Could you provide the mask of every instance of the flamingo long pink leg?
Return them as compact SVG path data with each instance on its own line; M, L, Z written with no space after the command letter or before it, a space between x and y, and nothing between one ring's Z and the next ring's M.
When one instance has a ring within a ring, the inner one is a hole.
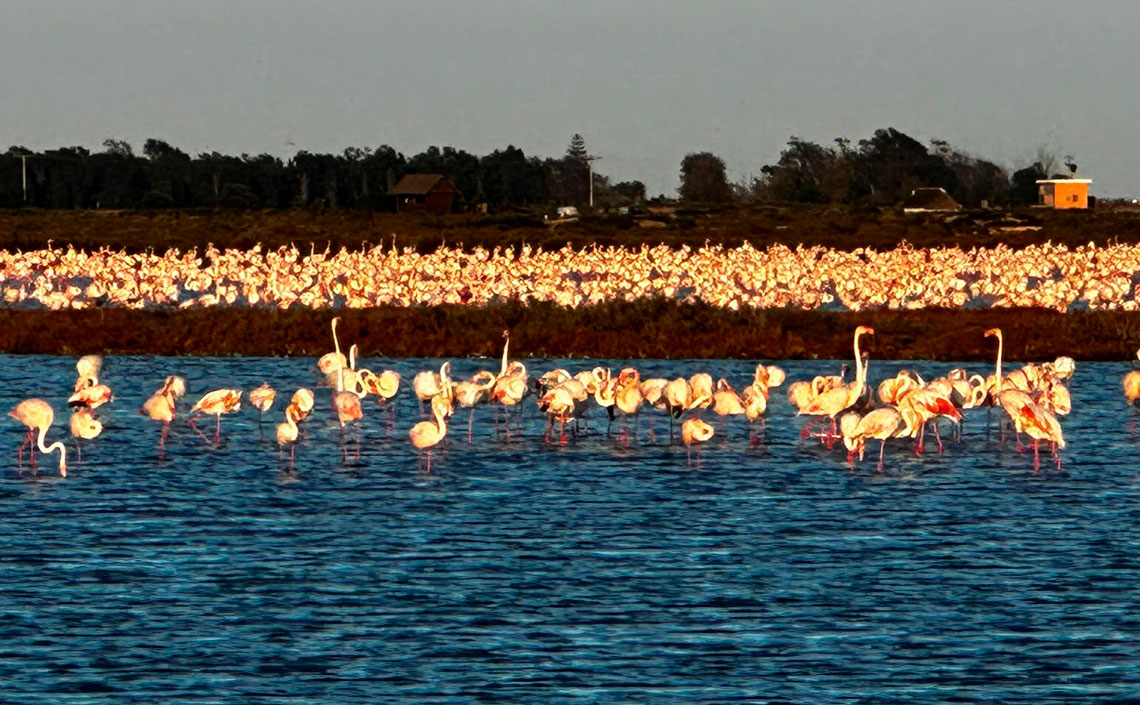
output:
M210 442L207 436L196 426L195 422L196 416L192 416L188 419L188 423L193 430L202 438L204 442L208 443Z

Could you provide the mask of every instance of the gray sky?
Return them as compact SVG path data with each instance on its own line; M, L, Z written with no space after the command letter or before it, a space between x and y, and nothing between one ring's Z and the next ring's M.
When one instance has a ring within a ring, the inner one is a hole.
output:
M790 135L825 143L836 137L867 138L875 128L893 126L924 142L937 138L1013 169L1027 165L1042 145L1059 157L1072 153L1098 196L1140 196L1140 141L1135 135L1140 105L1140 2L1105 0L1096 3L881 0L766 2L583 1L554 3L523 0L295 2L272 0L186 2L2 0L0 12L0 150L16 144L35 149L80 145L96 151L109 136L140 146L147 137L161 138L188 152L263 153L289 158L299 150L340 153L345 147L390 145L410 156L435 143L483 154L512 143L533 156L561 156L575 131L584 135L589 151L603 158L596 168L616 181L642 179L651 193L675 193L681 159L689 152L708 150L723 158L733 179L745 178L776 159Z

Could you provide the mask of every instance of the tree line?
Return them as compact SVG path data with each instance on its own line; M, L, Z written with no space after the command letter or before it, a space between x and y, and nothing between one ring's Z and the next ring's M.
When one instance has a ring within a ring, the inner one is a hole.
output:
M745 183L732 184L727 180L723 161L709 152L689 154L682 163L680 194L684 200L724 203L732 202L838 204L853 206L885 207L899 205L915 188L940 187L959 203L967 207L1028 205L1038 202L1037 179L1069 177L1077 172L1071 156L1064 159L1069 174L1057 174L1057 159L1040 149L1035 163L1009 174L1004 167L953 148L945 140L932 140L929 147L895 128L883 128L855 144L843 137L826 146L792 136L775 164L763 165L760 175Z
M217 207L264 208L314 207L388 209L387 191L407 173L438 173L448 176L459 192L458 209L484 203L494 209L548 205L567 205L608 207L638 204L647 197L641 181L611 182L607 176L594 172L582 136L574 135L563 157L539 159L512 145L481 157L453 147L433 147L409 157L386 145L376 148L348 148L338 155L301 151L288 160L266 154L233 156L214 152L191 155L159 139L147 139L138 155L126 141L107 139L98 153L79 146L35 152L15 145L0 155L0 208L31 207L66 209L205 208ZM678 193L683 202L719 204L746 202L894 206L917 187L939 186L966 207L1019 205L1037 202L1036 180L1053 174L1056 160L1040 152L1035 163L1010 175L1000 165L954 149L944 141L934 139L929 146L893 128L883 128L856 143L841 138L826 146L792 136L775 164L763 165L759 176L744 183L730 183L723 160L709 152L690 153L682 160Z
M126 141L107 139L99 153L77 146L37 152L14 146L0 156L0 208L26 206L69 209L201 208L205 207L280 208L299 206L384 209L390 205L386 193L404 174L437 173L448 176L459 191L458 208L484 203L494 208L543 204L584 204L589 200L591 176L596 205L639 202L645 197L645 186L638 181L613 183L604 175L592 173L583 138L576 134L563 158L538 159L511 145L481 157L457 148L433 146L409 158L387 144L377 148L349 148L338 154L322 154L300 151L288 161L268 154L232 156L213 152L192 156L160 139L147 139L138 155Z

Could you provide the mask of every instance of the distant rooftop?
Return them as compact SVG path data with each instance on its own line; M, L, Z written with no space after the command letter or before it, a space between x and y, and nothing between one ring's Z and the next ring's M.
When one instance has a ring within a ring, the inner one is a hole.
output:
M445 190L455 192L456 190L442 174L407 174L387 193L391 195L425 195L433 189L441 181L445 181L441 187Z

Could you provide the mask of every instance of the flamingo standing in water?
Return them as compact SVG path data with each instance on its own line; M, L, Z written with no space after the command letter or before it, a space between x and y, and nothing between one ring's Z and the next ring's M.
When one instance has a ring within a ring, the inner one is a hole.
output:
M903 417L897 409L890 407L876 409L861 417L853 412L845 413L840 422L844 443L849 453L849 460L855 451L858 451L860 460L863 459L866 438L880 439L880 450L877 472L883 472L885 440L892 437L897 437L904 429Z
M98 378L103 360L101 355L87 355L80 358L77 362L76 367L78 375L73 390L75 393L85 388L95 386L99 384Z
M215 437L213 442L216 447L220 440L220 419L221 415L235 412L239 410L242 391L237 389L227 389L223 388L209 392L199 399L191 409L191 415L188 420L189 424L205 441L209 442L207 438L196 426L194 422L197 414L215 415L216 419Z
M856 379L852 383L836 387L821 393L814 398L799 413L803 415L829 418L831 423L830 434L826 437L829 448L836 438L836 416L855 405L862 398L865 388L866 369L860 350L860 337L865 334L874 335L874 328L860 325L855 329L853 344L856 373ZM806 438L809 425L803 434Z
M474 374L472 379L453 384L453 393L454 399L462 408L470 408L467 439L471 441L473 433L473 422L476 406L486 401L496 380L495 373L485 370L480 370Z
M442 441L448 431L446 422L452 412L452 404L450 396L438 395L430 400L434 420L424 421L416 424L409 432L409 437L413 445L419 450L426 450L426 471L430 473L431 449Z
M17 451L18 463L22 463L22 453L24 448L32 445L34 435L40 453L49 454L57 450L60 454L59 463L60 476L66 477L67 473L65 445L59 441L45 447L44 438L48 429L54 421L54 410L45 400L32 398L22 401L13 409L9 412L9 416L15 418L28 428L28 435ZM30 460L32 467L36 466L33 447L30 453Z
M682 424L681 431L682 441L686 447L687 457L687 464L691 465L692 461L692 446L701 444L711 439L715 432L713 427L699 418L695 417L687 418ZM699 449L697 452L697 466L699 469L700 461Z
M297 416L299 412L296 406L289 404L285 410L285 421L276 426L276 439L280 449L283 449L287 445L290 449L290 469L293 469L295 458L295 446L298 436Z
M314 407L315 401L315 397L313 391L307 388L299 388L293 395L289 405L295 407L295 415L298 422L305 420Z
M1024 432L1034 440L1034 471L1039 470L1039 441L1044 440L1051 442L1053 447L1053 454L1058 471L1061 467L1058 449L1063 449L1065 445L1062 429L1059 422L1054 414L1044 407L1034 402L1030 402L1019 409L1020 423Z
M80 439L89 440L96 438L103 429L102 423L92 415L92 411L82 408L75 411L70 418L70 430L75 442L78 461L82 461Z
M1122 382L1123 390L1130 409L1140 400L1140 370L1132 370L1124 375ZM1137 352L1137 358L1140 359L1140 349Z
M259 434L262 434L262 419L265 412L269 411L275 399L276 391L264 381L260 386L250 391L248 395L249 402L259 411L258 422Z
M185 382L183 378L178 376L168 376L161 388L144 403L139 413L163 424L159 442L160 456L164 448L164 444L168 431L170 422L175 418L176 400L185 394Z

